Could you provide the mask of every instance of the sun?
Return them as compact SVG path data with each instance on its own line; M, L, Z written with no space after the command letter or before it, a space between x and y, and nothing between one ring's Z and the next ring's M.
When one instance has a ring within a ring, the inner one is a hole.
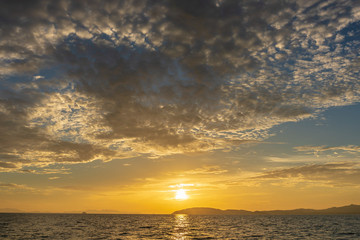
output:
M185 200L189 198L184 189L179 189L174 192L176 192L175 199L178 200Z

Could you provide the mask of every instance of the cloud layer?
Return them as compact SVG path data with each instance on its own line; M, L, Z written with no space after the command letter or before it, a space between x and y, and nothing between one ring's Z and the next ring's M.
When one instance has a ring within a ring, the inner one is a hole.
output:
M72 1L68 0L50 1L0 1L0 78L0 167L5 170L20 168L24 165L46 165L56 162L85 162L98 159L107 160L144 155L150 157L179 153L229 148L245 142L264 140L268 135L267 130L278 124L316 116L318 112L332 106L348 105L359 101L359 43L360 6L357 1L231 1L222 0L168 1Z
M359 186L360 180L360 172L359 163L355 162L338 162L340 163L316 164L298 167L276 170L264 173L260 176L256 177L256 179L262 179L267 180L271 179L280 180L285 180L284 185L289 184L289 180L291 180L290 185L294 183L304 182L307 182L313 185L321 184L319 185L327 185L339 187L350 186Z

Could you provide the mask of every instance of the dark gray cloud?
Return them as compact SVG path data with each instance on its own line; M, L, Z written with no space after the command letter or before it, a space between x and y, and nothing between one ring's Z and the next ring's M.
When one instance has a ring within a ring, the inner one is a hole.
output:
M110 160L116 158L149 154L153 157L167 154L218 149L248 141L261 140L267 137L266 130L280 123L299 120L316 115L320 111L331 106L347 105L359 101L359 68L354 67L359 58L359 33L356 27L360 19L359 4L355 1L314 1L312 5L305 1L233 1L229 0L161 1L43 1L4 1L0 2L0 63L0 96L1 160L4 166L21 166L25 164L47 164L51 162L84 162L96 159Z

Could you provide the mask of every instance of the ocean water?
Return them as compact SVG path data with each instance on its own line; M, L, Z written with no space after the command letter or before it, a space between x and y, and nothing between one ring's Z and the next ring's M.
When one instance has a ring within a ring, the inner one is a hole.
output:
M122 215L88 214L8 214L2 213L0 217L0 239L312 239L360 239L360 215L337 215L315 216L199 216L177 215Z

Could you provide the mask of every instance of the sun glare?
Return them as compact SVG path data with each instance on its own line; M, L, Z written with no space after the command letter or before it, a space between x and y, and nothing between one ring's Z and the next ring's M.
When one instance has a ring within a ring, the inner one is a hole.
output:
M178 200L184 200L188 199L188 195L187 195L185 190L183 189L179 189L174 192L176 192L175 199Z

